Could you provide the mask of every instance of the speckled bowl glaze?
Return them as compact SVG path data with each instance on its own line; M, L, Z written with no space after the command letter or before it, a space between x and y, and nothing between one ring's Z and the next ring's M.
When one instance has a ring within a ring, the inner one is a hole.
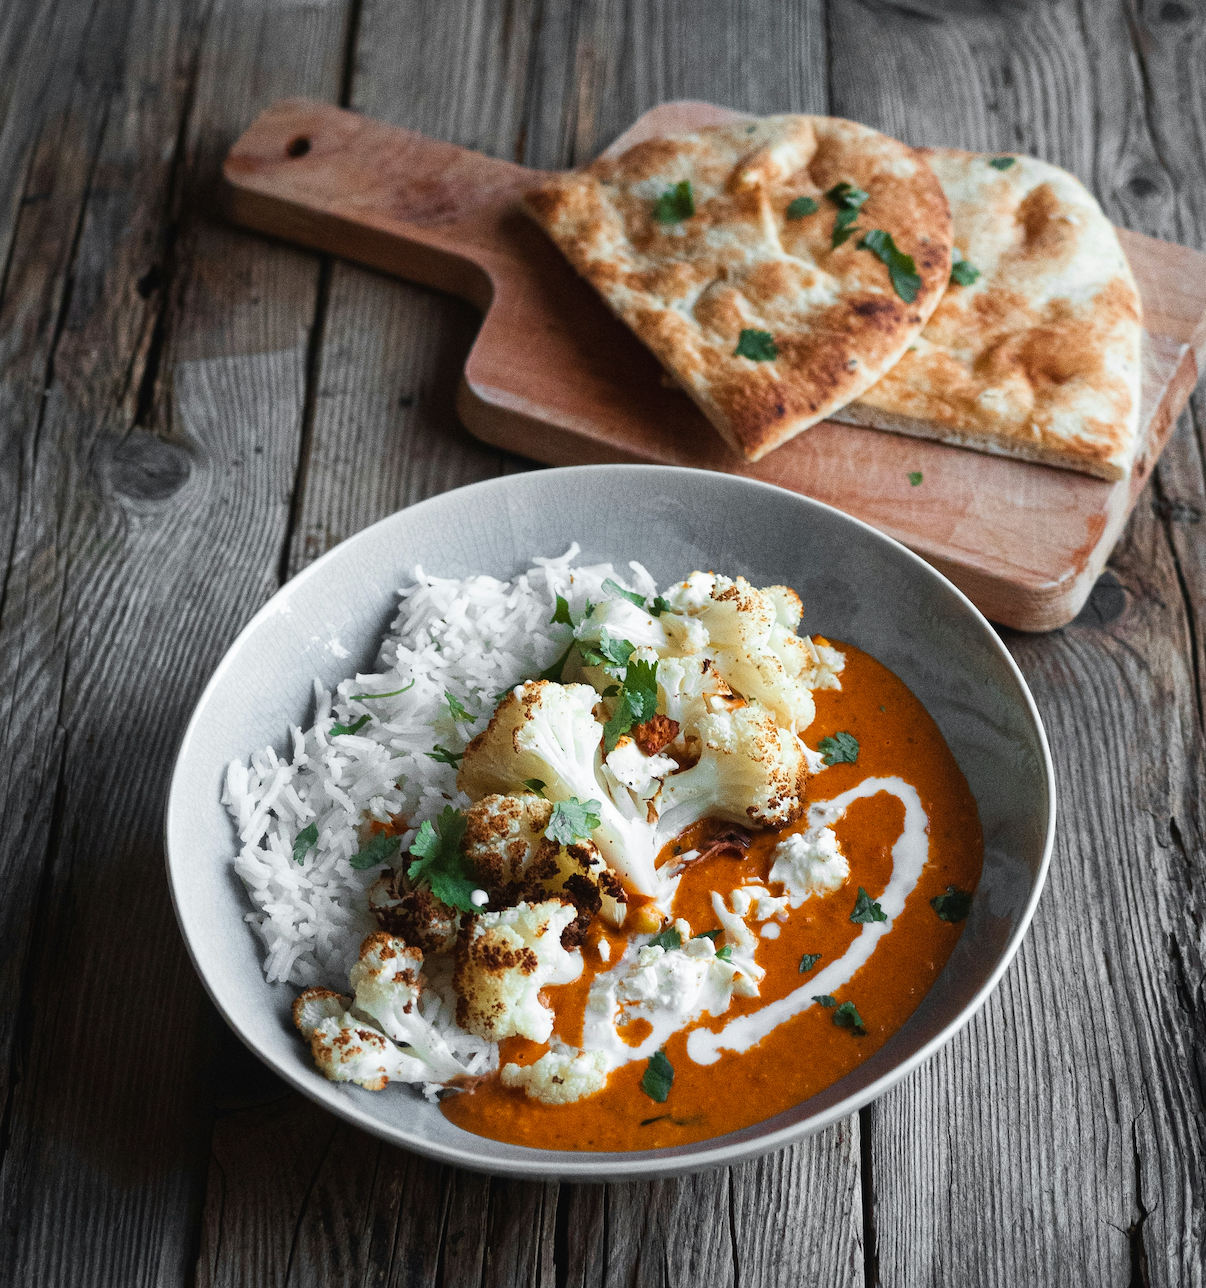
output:
M174 769L166 813L167 863L178 920L198 973L218 1009L242 1040L289 1084L364 1130L442 1162L514 1177L579 1180L650 1178L739 1162L827 1127L883 1093L952 1038L984 1003L1018 948L1037 903L1049 861L1054 825L1054 781L1046 739L1033 700L1016 666L985 619L952 584L900 544L830 507L765 484L718 473L646 466L596 466L539 471L487 481L433 498L387 518L341 544L289 582L243 629L206 687L187 727ZM932 713L972 787L986 838L983 874L963 936L936 985L903 1028L859 1069L796 1108L747 1129L697 1144L643 1153L581 1153L535 1150L468 1135L405 1086L374 1093L323 1079L288 1020L294 988L265 982L258 942L243 919L250 906L230 865L237 841L220 797L225 766L262 745L283 748L288 724L309 722L315 675L329 687L358 668L368 670L415 563L442 577L484 572L506 579L529 567L530 555L560 555L576 539L585 562L641 560L662 586L700 567L798 589L805 607L803 630L854 643L896 671Z

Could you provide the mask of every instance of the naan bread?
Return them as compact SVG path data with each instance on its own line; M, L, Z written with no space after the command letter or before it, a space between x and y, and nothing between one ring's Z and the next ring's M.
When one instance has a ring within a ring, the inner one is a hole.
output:
M946 199L931 169L906 145L853 122L828 117L774 116L646 141L580 171L556 177L525 197L527 208L582 274L654 353L732 447L753 461L863 393L903 355L937 305L950 275L951 227ZM859 243L872 229L888 232L898 250L913 258L919 283L911 303L899 296L883 261ZM857 231L836 249L831 245L839 205L825 194L842 182L870 194L857 216ZM688 183L694 212L674 221L674 203ZM788 206L805 197L815 204L815 212L788 219ZM762 358L737 355L738 345L754 353L775 354Z
M946 149L920 149L940 180L951 205L956 248L982 275L971 285L952 284L913 348L876 385L834 419L931 438L1116 479L1127 475L1138 449L1141 354L1141 304L1131 272L1114 230L1096 201L1072 175L1048 163L1018 155L1005 169L992 166L993 156Z

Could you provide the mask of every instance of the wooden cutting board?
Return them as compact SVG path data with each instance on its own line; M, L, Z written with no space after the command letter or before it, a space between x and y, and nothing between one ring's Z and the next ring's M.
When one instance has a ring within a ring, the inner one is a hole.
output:
M492 158L315 101L281 101L262 114L232 148L224 166L230 215L236 222L465 297L485 313L458 392L458 411L471 433L487 442L547 463L650 462L723 470L764 480L830 503L904 542L951 578L994 621L1029 631L1051 630L1072 620L1086 599L1193 387L1206 349L1206 254L1119 229L1141 293L1146 317L1141 426L1146 444L1130 478L1116 483L895 434L824 421L752 465L729 451L686 395L664 383L661 367L515 205L518 197L544 173ZM740 114L700 102L675 102L651 110L607 150L614 154L640 140L733 119Z

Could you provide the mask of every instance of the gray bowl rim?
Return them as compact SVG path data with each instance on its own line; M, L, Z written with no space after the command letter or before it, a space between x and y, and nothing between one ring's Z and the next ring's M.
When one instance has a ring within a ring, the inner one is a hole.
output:
M192 964L215 1008L245 1046L294 1089L363 1131L440 1163L513 1179L599 1182L658 1179L735 1165L788 1146L834 1125L888 1092L955 1037L984 1006L1018 952L1039 903L1050 865L1056 824L1056 787L1054 769L1044 725L1024 676L984 615L956 585L906 546L867 523L821 501L742 475L725 476L750 488L790 496L794 501L855 526L910 560L920 575L934 579L967 611L1012 673L1041 750L1047 790L1047 824L1041 861L1029 899L988 978L955 1017L922 1046L870 1084L807 1119L725 1145L725 1135L685 1147L691 1154L661 1150L602 1153L538 1150L515 1145L516 1158L481 1158L468 1149L451 1148L384 1124L356 1103L325 1095L327 1088L302 1078L294 1068L275 1061L236 1025L208 980L185 928L173 867L170 840L178 772L210 694L235 661L242 644L275 609L276 600L288 590L292 593L330 561L346 557L351 546L404 514L411 517L452 494L504 491L523 475L504 475L434 495L383 518L345 539L279 587L236 636L200 694L178 746L167 793L164 818L165 860L173 907ZM602 464L540 470L542 476L623 471L675 476L715 475L710 471L658 465Z

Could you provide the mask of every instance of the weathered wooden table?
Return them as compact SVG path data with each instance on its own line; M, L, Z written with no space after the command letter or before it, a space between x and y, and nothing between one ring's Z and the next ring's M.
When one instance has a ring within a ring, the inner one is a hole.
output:
M1206 834L1203 741L1206 647L1205 400L1197 396L1081 618L1056 635L1005 637L1035 691L1055 753L1063 814L1048 888L1027 943L986 1010L930 1064L842 1127L754 1164L679 1181L595 1187L506 1183L432 1166L356 1132L283 1087L237 1044L204 997L175 927L162 864L161 813L171 758L189 709L229 641L284 578L363 525L434 492L531 465L477 445L456 422L451 399L477 320L467 305L229 228L214 211L222 154L261 107L286 94L322 97L493 154L552 168L585 161L648 106L689 95L749 110L835 112L914 141L1033 152L1077 172L1119 224L1206 249L1206 7L1198 0L793 0L789 3L430 0L7 0L0 10L0 1020L0 1284L367 1284L1202 1285L1206 1258Z

